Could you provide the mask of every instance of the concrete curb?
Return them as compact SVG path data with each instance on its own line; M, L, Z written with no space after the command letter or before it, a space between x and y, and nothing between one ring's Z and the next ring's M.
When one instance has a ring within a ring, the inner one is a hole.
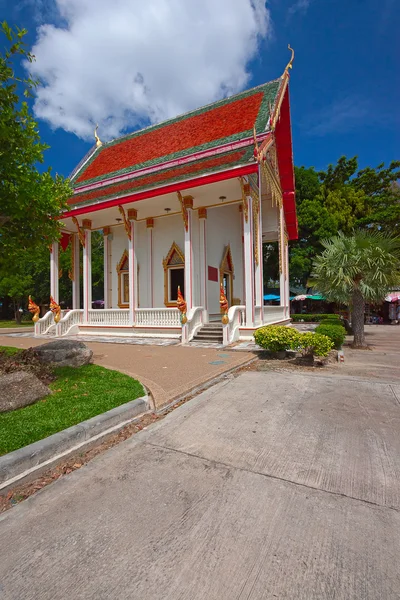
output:
M137 417L149 411L150 407L149 397L147 395L129 402L38 441L0 457L0 490L22 479L77 449L87 445L105 435L121 428Z

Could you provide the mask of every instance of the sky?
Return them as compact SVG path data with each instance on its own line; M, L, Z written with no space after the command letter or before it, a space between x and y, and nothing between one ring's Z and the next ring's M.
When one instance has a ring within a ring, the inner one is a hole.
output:
M288 42L295 50L290 86L294 164L324 169L343 155L358 156L360 168L399 159L400 105L398 22L400 15L400 0L222 0L69 0L0 0L0 20L28 29L26 43L37 59L30 67L34 76L42 81L32 106L42 138L51 148L45 152L45 166L51 166L54 171L67 177L94 143L94 127L98 122L100 138L105 141L277 78L281 75L290 57ZM24 67L21 63L16 70L21 73Z

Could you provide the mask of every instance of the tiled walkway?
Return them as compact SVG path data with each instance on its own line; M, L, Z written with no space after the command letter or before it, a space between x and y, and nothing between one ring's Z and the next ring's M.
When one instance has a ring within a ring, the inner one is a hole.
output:
M85 341L94 353L94 362L105 367L122 371L140 380L151 392L157 409L166 406L175 399L187 394L217 377L233 369L244 365L254 358L254 354L250 352L233 352L221 348L180 346L176 340L127 338L101 338L93 336L79 336L79 340ZM45 340L29 337L24 333L0 336L0 345L27 348L50 342L53 338Z

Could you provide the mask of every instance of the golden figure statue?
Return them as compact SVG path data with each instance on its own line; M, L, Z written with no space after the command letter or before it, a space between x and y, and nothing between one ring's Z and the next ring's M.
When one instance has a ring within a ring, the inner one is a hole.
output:
M29 312L33 315L32 320L35 323L39 320L40 316L40 309L38 305L32 300L31 295L29 295L28 300L28 308Z
M181 313L181 323L184 324L187 322L186 311L187 313L187 304L180 290L180 286L178 286L177 297L177 307L178 309Z
M50 296L50 309L54 316L54 319L55 323L59 322L61 318L61 309L59 305L57 304L52 296Z
M227 325L228 321L228 313L229 305L224 290L223 283L221 283L220 290L220 298L219 302L220 302L221 311L223 312L222 323Z

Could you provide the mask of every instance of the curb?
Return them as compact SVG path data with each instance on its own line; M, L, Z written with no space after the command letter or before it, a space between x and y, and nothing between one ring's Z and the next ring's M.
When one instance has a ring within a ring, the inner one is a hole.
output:
M38 441L0 457L0 490L9 486L68 454L126 425L140 415L149 411L150 407L149 395L142 397L129 402Z

